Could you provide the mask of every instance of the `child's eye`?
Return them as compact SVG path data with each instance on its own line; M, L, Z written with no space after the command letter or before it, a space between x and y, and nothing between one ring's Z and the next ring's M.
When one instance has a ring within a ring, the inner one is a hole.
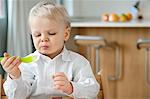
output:
M51 35L55 35L57 33L50 33L50 32L47 34Z
M34 37L38 37L42 35L40 34L33 34Z

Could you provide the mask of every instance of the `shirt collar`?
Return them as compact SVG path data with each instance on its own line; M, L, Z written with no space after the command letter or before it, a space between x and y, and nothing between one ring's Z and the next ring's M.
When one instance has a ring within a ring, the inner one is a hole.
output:
M67 61L71 61L70 51L66 49L65 45L63 49L63 50L61 54L62 54L62 60Z
M47 60L51 61L49 60L53 61L58 59L59 58L60 58L64 61L71 61L71 59L70 52L66 49L65 45L61 53L52 59L40 53L36 50L33 54L37 56L38 57L37 62L39 59L40 58L44 59Z

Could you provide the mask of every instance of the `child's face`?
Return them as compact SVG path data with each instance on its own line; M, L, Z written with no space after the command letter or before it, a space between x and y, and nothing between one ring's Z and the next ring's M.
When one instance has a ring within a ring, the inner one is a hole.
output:
M49 19L45 17L35 17L31 19L33 20L31 21L30 22L30 26L32 34L33 40L34 45L36 49L37 50L41 53L46 55L52 58L53 58L60 53L64 45L64 41L67 41L69 38L70 33L70 29L66 28L61 22L59 23L55 21Z

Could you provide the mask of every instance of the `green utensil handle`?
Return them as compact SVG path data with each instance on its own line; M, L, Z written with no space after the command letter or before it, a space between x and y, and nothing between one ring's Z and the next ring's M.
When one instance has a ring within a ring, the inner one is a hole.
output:
M21 62L28 63L32 62L37 59L35 58L37 57L31 56L27 56L29 57L24 57L20 58ZM3 58L5 57L0 57L0 62Z
M0 63L1 61L3 58L4 57L0 57Z

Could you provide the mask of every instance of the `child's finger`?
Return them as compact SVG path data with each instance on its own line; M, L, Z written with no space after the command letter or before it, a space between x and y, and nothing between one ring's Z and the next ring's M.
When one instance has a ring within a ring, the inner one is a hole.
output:
M66 75L62 72L58 72L56 73L55 73L54 77L60 76L64 77Z
M59 85L55 85L54 88L58 90L64 91L64 86Z
M10 55L9 54L5 52L4 55L4 57L10 57Z
M5 52L4 54L4 58L2 59L1 64L4 65L7 60L10 56L9 54Z
M21 58L17 57L16 58L12 63L12 65L16 65L17 63L21 63L20 59Z
M15 75L16 74L19 69L20 72L19 68L18 67L21 63L20 62L18 63L12 67L9 71L11 72L9 73L14 73L15 71Z
M55 83L54 81L54 86L61 85L59 86L64 86L65 84L65 82L63 81L56 81Z
M60 87L60 85L55 85L54 88L58 90L60 90L61 85Z
M3 66L5 68L9 67L9 66L16 58L16 56L12 56L14 57L11 57L7 60Z
M57 76L52 79L55 81L62 81L66 80L66 78L61 76Z
M4 57L1 61L2 67L4 65L9 58L8 57Z
M14 60L7 69L10 70L17 66L18 67L19 66L21 62L20 63L20 58L18 57L15 59Z

